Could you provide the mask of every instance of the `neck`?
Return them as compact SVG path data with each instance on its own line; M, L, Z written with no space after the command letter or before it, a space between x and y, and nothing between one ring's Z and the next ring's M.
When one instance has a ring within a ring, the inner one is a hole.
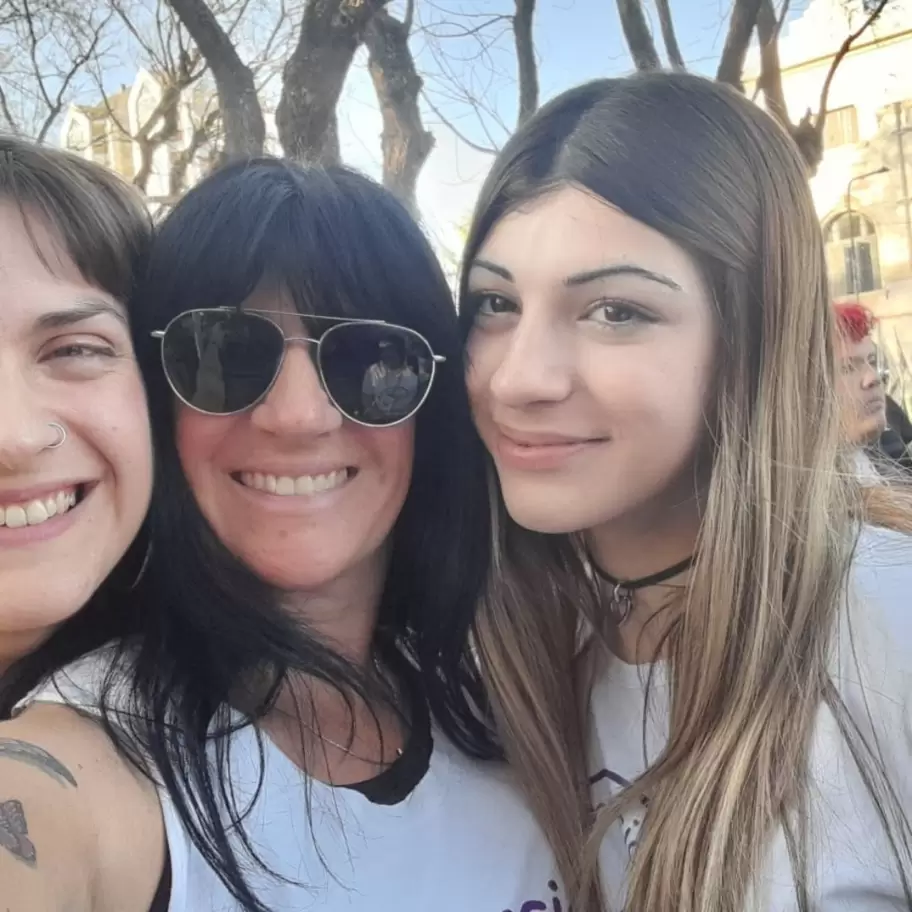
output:
M39 647L44 640L50 635L50 630L9 633L0 633L0 678L11 668L14 663Z
M350 698L331 684L300 673L290 677L261 724L284 752L302 769L324 781L339 784L362 781L389 765L404 742L404 731L396 711L384 703L374 706ZM375 676L374 636L388 564L386 554L378 554L318 590L294 592L286 596L285 605L327 646L370 676ZM302 745L309 743L308 753ZM388 685L385 679L378 686Z
M700 509L695 497L686 502L643 512L639 515L603 524L591 530L588 537L590 553L601 569L621 582L638 580L668 569L693 555L700 527ZM632 613L621 626L610 631L609 644L616 655L626 662L637 663L653 661L661 652L662 641L675 614L676 596L686 581L689 570L684 570L676 577L654 586L645 587L635 592Z
M373 641L387 568L386 556L377 554L316 590L298 591L285 594L284 603L287 610L336 652L355 665L366 667L371 659Z
M660 572L693 555L700 526L700 512L696 498L675 506L653 510L631 517L626 517L594 527L588 534L588 542L591 553L601 569L620 581L636 580Z

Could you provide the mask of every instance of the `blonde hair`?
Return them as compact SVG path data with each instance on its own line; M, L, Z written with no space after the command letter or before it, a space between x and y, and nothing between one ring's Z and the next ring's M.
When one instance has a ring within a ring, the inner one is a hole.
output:
M909 877L912 837L877 752L847 712L828 673L828 659L860 523L869 522L912 531L912 497L884 486L863 495L841 453L838 406L833 388L834 334L821 236L798 150L770 118L736 92L695 76L656 73L591 83L566 93L542 109L506 146L484 187L466 248L468 265L497 221L523 201L559 185L579 185L676 241L700 262L716 302L719 341L707 419L712 464L691 582L663 646L670 670L670 735L662 755L593 821L586 770L586 691L578 640L581 624L602 625L598 596L587 581L579 542L520 530L497 502L497 559L477 623L478 650L506 751L553 846L578 910L601 908L596 857L604 832L630 803L649 795L648 821L630 868L627 909L686 912L736 912L744 907L776 826L783 827L792 864L798 909L810 909L807 875L808 755L819 708L828 705L872 796L891 845L907 902L912 906Z

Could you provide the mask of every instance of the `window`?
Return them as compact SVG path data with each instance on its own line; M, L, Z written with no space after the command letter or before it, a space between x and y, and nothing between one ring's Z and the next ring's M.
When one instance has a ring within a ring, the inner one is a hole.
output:
M853 295L875 290L880 287L879 265L876 234L873 222L864 215L856 212L844 212L834 218L827 227L825 234L828 266L834 296Z
M827 112L824 127L824 149L830 149L856 143L858 138L857 112L855 106L848 106Z
M912 100L907 99L901 102L887 105L879 109L877 113L878 129L883 132L895 133L897 129L906 130L912 129ZM897 107L899 116L897 119Z

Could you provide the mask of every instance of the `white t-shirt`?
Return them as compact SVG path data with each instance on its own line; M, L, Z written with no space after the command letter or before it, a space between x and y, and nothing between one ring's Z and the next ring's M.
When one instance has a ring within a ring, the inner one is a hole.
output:
M851 574L849 610L843 614L833 648L832 677L853 719L867 737L872 732L865 699L891 781L907 819L912 816L912 537L869 527L862 533ZM883 829L831 712L821 707L813 738L811 764L810 892L813 912L880 912L904 908L901 885ZM591 762L594 801L598 803L617 793L657 758L667 738L668 684L664 664L653 665L648 708L644 699L649 666L631 666L611 657L598 671L592 695L593 738ZM601 874L610 909L623 909L627 870L644 823L645 807L632 807L606 835L601 852ZM773 837L766 870L759 877L746 908L772 912L792 912L797 906L785 839L780 830Z
M273 870L304 885L282 883L254 870L248 881L271 912L303 912L321 910L423 912L442 910L485 912L530 912L568 908L563 889L558 886L555 862L543 836L502 764L481 763L465 757L435 728L429 768L407 798L394 805L375 804L358 791L312 781L310 814L306 805L305 776L269 739L265 739L265 773L262 790L244 824L262 859ZM240 907L193 845L166 794L160 793L172 873L169 912L236 912ZM91 709L105 663L102 652L67 669L27 701L70 702ZM231 746L231 784L243 809L256 788L259 765L255 733L249 726L234 734Z

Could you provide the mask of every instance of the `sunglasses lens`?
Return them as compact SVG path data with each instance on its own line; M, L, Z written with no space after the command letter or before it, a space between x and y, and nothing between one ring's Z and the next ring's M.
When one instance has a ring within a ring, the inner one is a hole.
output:
M373 426L383 426L401 421L415 413L423 402L433 378L434 368L433 354L428 344L420 335L404 328L364 323L337 325L323 336L320 351L320 366L327 391L343 414L356 421Z
M201 310L183 314L170 324L163 340L163 365L169 381L181 399L194 408L210 414L227 414L243 410L253 404L266 393L275 378L284 350L284 339L278 327L264 319L246 313Z

